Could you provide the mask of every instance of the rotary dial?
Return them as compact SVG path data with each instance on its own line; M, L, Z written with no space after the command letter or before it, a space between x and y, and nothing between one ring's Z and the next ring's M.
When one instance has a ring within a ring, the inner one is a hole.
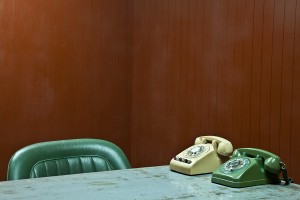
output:
M234 172L244 167L249 165L250 163L249 159L245 158L237 158L233 159L227 162L221 169L222 172L227 173Z
M190 149L186 152L185 156L192 157L197 157L204 153L205 152L209 149L209 147L204 145L199 145L195 146Z

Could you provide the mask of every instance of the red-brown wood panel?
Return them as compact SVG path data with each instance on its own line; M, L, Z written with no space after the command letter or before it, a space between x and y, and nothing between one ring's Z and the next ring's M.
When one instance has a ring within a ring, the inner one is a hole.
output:
M167 115L170 119L169 130L173 133L171 138L169 138L172 143L173 150L178 151L185 147L185 142L186 142L185 138L182 138L180 133L182 133L180 118L180 112L179 108L180 102L178 97L180 97L179 88L174 86L180 81L180 75L178 69L180 69L180 42L179 38L181 33L181 22L179 21L181 17L180 1L169 1L168 6L169 4L169 14L168 16L169 22L168 30L167 34L170 40L168 40L169 52L170 53L168 57L169 63L170 77L169 75L170 83L169 81L171 93L170 92L171 98L169 103L172 105L171 110ZM176 144L182 143L177 146ZM171 156L171 151L170 154Z
M235 7L236 8L234 22L233 22L235 34L234 44L233 67L232 74L233 72L233 79L234 83L233 88L233 130L234 137L238 142L234 145L238 145L244 136L242 133L242 88L241 86L243 82L243 76L242 72L244 67L244 55L243 50L244 52L243 35L244 30L245 12L245 1L241 1L237 0Z
M187 111L187 116L186 120L189 128L187 130L187 137L189 140L193 140L194 136L195 131L196 133L195 120L194 112L195 108L195 101L194 103L195 94L194 89L195 91L195 67L196 69L195 62L195 57L196 53L194 50L196 46L196 24L195 26L196 20L197 9L196 4L197 0L190 0L187 6L188 22L187 32L189 36L186 38L188 39L187 43L188 45L186 53L187 60L186 61L186 66L188 66L185 71L186 75L186 82L188 86L188 90L186 90L186 98L189 102L186 107Z
M189 14L193 13L189 11L189 2L185 3L184 4L181 0L179 5L181 14L181 22L180 20L181 25L180 30L181 28L180 37L180 65L178 70L180 77L179 75L179 80L180 84L178 88L180 93L179 100L179 105L180 119L179 117L181 127L188 127L190 128L185 128L182 130L186 132L186 139L189 138L191 127L192 127L190 123L189 116L189 105L191 105L191 102L189 96L189 92L192 88L187 86L189 86L188 79L188 75L193 73L191 71L190 73L191 66L189 66L188 59L188 55L193 54L190 52L189 54L189 48L191 44L189 41L191 34L189 28L190 30L190 28L189 24L190 20Z
M226 63L227 39L223 39L227 37L228 10L228 5L226 1L219 1L219 5L218 20L219 20L218 27L218 47L216 59L217 70L216 75L217 73L216 94L216 132L222 132L225 134L226 125L225 124L225 118L228 118L225 114L227 105L225 101L227 95L225 89L226 87L224 83L226 79L226 73L228 69L226 67Z
M296 0L285 1L285 8L283 38L283 43L282 66L282 81L281 86L282 90L281 99L281 112L280 147L280 153L281 158L285 163L288 169L290 168L291 158L291 137L292 115L292 106L293 84L293 79L294 57L295 34L296 6Z
M201 121L202 113L202 109L201 105L202 99L202 80L203 82L202 75L203 57L204 51L205 51L203 47L204 21L204 0L197 0L194 4L190 4L190 6L195 8L196 15L195 16L195 25L194 23L195 29L194 28L195 34L195 40L194 49L198 49L194 52L194 72L193 77L194 75L193 96L193 101L194 109L192 114L194 118L194 132L190 134L194 135L193 136L198 133L199 133L203 126L203 122Z
M241 132L242 138L241 136L240 146L245 147L249 146L250 142L251 134L250 127L251 129L251 98L248 98L251 96L252 82L252 69L253 47L254 15L255 1L245 1L245 20L243 30L244 37L243 38L243 56L242 79L241 83L242 91L242 119Z
M300 103L299 105L300 99L300 58L299 60L300 51L300 1L297 0L295 7L296 10L295 15L295 25L294 34L293 59L292 57L293 63L292 86L293 90L292 91L292 98L291 107L292 111L291 131L291 137L290 135L291 143L290 149L291 153L290 170L291 174L296 182L299 183L300 178L299 167L300 163L299 154L299 149L300 133L299 135L300 125L299 121L300 117Z
M225 94L226 92L225 98L224 105L226 109L224 113L225 121L226 126L225 127L224 131L227 135L229 141L230 140L235 147L239 144L238 137L236 137L238 133L237 129L233 126L234 124L235 113L233 111L235 106L233 101L234 93L235 78L234 69L235 69L234 65L235 37L236 33L235 26L231 25L235 23L236 11L236 1L227 1L227 9L228 13L227 22L227 31L224 40L226 40L226 51L225 55L226 59L226 64L224 67L226 72L225 77L224 83L225 87Z
M91 137L110 140L120 146L130 158L130 126L131 104L131 68L127 52L132 40L127 40L127 35L132 33L132 29L128 29L126 25L128 20L128 1L114 0L61 0L30 0L26 1L14 0L0 0L0 97L0 148L1 154L0 179L5 181L8 160L17 149L35 142L68 138Z
M264 1L255 1L254 10L254 16L253 20L254 24L253 29L253 53L251 71L251 96L248 98L251 98L251 107L250 114L251 112L250 125L250 133L251 131L250 143L250 147L259 146L259 137L260 131L259 133L260 110L260 101L261 97L260 88L262 79L261 75L262 63L261 64L262 56L262 47L263 25Z
M283 40L284 18L284 1L275 0L274 11L274 21L273 36L272 34L273 40L272 62L271 81L271 85L270 90L271 94L270 105L270 151L274 152L275 154L279 154L280 150L280 129L281 123L280 118L281 112L280 103L281 95L282 87L281 89L282 73L282 60Z
M167 164L174 155L184 148L192 144L195 137L208 134L216 134L231 140L235 148L244 147L253 147L265 149L278 154L291 170L290 175L298 180L295 164L299 164L294 153L299 152L296 147L298 116L298 66L299 20L299 1L259 0L226 1L210 0L206 1L194 0L177 0L170 2L145 0L141 1L135 0L134 4L133 45L134 52L133 61L133 99L132 128L132 149L134 166L144 166L154 164ZM155 137L159 139L154 143L146 142L149 137L152 141ZM165 63L163 55L168 55ZM162 65L152 65L160 61ZM165 14L161 14L162 6ZM159 37L161 33L166 37ZM163 106L168 105L169 110ZM142 44L147 49L142 49ZM153 44L159 44L159 48Z
M212 130L217 128L216 119L217 111L216 107L217 103L217 96L218 68L217 63L218 59L218 53L219 49L218 45L219 41L219 23L220 17L219 12L219 1L211 1L210 10L210 18L212 18L212 20L207 20L210 24L210 29L208 33L209 33L211 38L210 41L210 45L208 53L209 55L208 57L209 61L208 70L209 84L207 85L208 93L208 109L209 107L208 114L208 131L214 132Z
M210 85L211 85L209 81L209 74L210 62L209 64L210 57L210 53L212 48L210 43L211 43L210 37L211 37L211 29L212 24L210 18L214 13L211 13L211 6L212 2L210 1L204 1L203 4L203 35L202 44L200 44L202 47L201 65L198 67L201 67L201 92L200 109L201 119L200 117L200 122L202 126L202 130L206 132L211 132L214 130L209 130L209 104L210 100L209 91Z
M261 61L262 65L261 70L261 84L260 93L261 97L260 106L260 119L259 123L260 127L259 131L260 135L259 137L260 147L261 148L268 150L270 149L270 142L269 144L270 138L270 107L271 95L270 91L271 81L272 63L273 41L273 37L269 37L273 35L274 17L274 1L266 0L264 3L263 29L262 38L263 42L262 47L262 57Z

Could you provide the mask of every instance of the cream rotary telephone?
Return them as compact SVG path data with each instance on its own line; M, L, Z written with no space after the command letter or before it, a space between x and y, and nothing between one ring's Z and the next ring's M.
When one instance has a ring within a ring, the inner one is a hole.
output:
M233 147L231 143L227 140L223 138L216 136L203 136L196 138L194 145L188 148L177 155L170 161L170 168L172 171L176 171L184 174L191 175L211 173L221 165L229 159L233 151Z

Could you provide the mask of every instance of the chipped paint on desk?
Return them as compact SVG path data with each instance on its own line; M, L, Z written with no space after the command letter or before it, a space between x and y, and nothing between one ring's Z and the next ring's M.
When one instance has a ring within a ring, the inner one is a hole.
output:
M11 200L16 199L60 199L64 200L75 199L73 200L82 199L96 200L103 199L121 199L125 200L140 199L158 200L181 199L274 199L280 199L284 198L293 199L300 199L300 186L296 184L292 184L288 186L276 185L267 185L244 188L231 188L211 183L211 174L200 175L196 176L189 176L170 171L168 166L161 166L157 167L153 167L111 171L92 173L71 175L12 181L0 182L0 199L7 199Z

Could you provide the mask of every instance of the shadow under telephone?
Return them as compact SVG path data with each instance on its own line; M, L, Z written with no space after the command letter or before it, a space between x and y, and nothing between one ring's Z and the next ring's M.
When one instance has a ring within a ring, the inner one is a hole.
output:
M191 175L200 174L211 173L222 164L228 160L233 151L233 147L231 143L227 140L223 138L216 136L203 136L196 138L194 145L188 148L177 155L170 161L170 169L181 173Z

